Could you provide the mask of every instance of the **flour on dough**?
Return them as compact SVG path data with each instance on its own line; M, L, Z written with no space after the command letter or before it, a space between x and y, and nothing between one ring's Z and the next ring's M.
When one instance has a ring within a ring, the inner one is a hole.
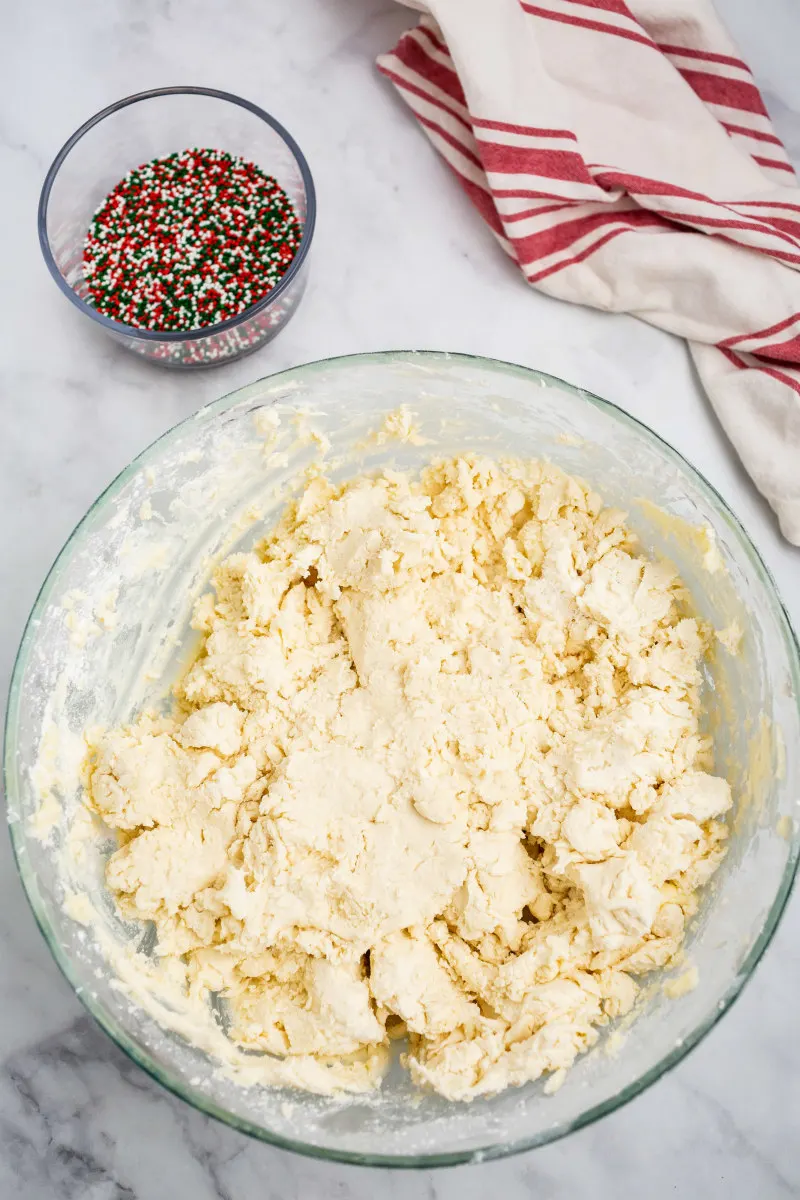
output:
M388 1061L389 1038L408 1034L407 1066L415 1082L459 1101L566 1070L608 1022L632 1009L640 976L673 960L702 886L724 854L728 784L713 776L709 741L699 730L700 665L710 634L681 608L685 593L673 567L643 557L623 520L580 482L545 464L466 457L433 461L418 479L390 471L337 486L315 477L263 545L224 560L194 614L203 650L178 686L172 716L144 715L133 725L103 733L89 748L90 803L121 836L106 877L123 915L156 923L159 953L185 966L187 990L224 997L233 1042L265 1053L265 1078L320 1091L376 1087Z

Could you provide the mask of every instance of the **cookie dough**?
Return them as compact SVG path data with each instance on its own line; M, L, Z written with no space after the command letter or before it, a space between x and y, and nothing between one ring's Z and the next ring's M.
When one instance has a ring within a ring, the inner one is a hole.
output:
M547 464L466 457L433 461L419 479L391 472L336 485L314 476L263 545L224 560L194 614L203 649L176 689L172 715L144 714L134 725L100 734L89 748L89 799L121 840L106 869L108 883L124 916L155 922L159 954L184 968L188 992L220 999L230 1040L264 1055L266 1078L319 1091L366 1090L379 1084L393 1038L408 1035L405 1062L415 1082L462 1101L568 1068L608 1022L632 1009L642 976L674 958L701 887L724 854L729 785L713 775L709 739L700 732L700 664L711 632L688 615L688 599L673 567L644 556L623 519L583 484Z

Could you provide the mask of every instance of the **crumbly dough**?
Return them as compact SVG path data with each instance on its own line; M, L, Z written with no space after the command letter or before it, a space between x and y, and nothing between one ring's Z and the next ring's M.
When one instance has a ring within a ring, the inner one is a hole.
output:
M723 857L729 785L711 774L710 741L699 731L699 665L711 634L692 617L676 570L641 554L619 511L606 510L596 494L550 465L467 457L433 461L419 480L392 471L335 486L317 475L261 547L224 560L194 614L203 649L177 688L175 712L100 735L89 749L90 803L121 836L106 873L123 914L156 923L159 953L185 965L188 990L224 997L228 1037L242 1047L265 1051L269 1079L322 1091L371 1089L389 1064L389 1040L408 1034L406 1062L415 1082L461 1101L565 1069L598 1038L598 1028L632 1008L642 975L673 959L700 888Z

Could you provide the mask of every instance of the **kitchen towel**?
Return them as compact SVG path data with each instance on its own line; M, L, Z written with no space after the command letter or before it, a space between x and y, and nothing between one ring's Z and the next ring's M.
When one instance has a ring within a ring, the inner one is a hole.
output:
M420 22L378 61L503 247L533 286L560 299L631 314L687 339L699 375L718 418L756 485L774 509L786 539L800 546L800 188L751 75L707 0L432 0L415 3Z

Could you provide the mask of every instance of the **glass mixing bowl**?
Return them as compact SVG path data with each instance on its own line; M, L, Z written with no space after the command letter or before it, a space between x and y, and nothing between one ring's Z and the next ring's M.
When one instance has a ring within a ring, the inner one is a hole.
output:
M316 211L315 191L309 167L297 143L276 119L252 103L229 93L200 87L166 87L125 97L93 116L72 135L58 153L44 181L39 204L38 227L40 246L48 269L62 292L84 314L125 348L159 365L187 369L221 365L255 351L277 335L296 310L306 286L308 253L314 230ZM108 318L91 304L82 266L83 243L96 209L131 168L192 146L223 150L252 162L274 177L290 198L303 229L301 244L284 275L269 292L241 313L222 322L191 331L163 332L140 329Z
M324 1158L379 1165L427 1166L485 1159L544 1144L621 1106L678 1062L721 1017L752 972L775 929L789 892L799 852L800 732L798 648L773 582L742 527L708 482L655 434L607 402L526 368L459 355L399 352L356 356L306 365L257 382L199 411L156 442L128 467L98 500L65 546L36 601L16 662L8 710L5 767L11 831L23 884L54 957L89 1010L120 1046L157 1080L195 1106L264 1141ZM466 1105L414 1092L402 1072L392 1073L376 1096L329 1099L236 1084L216 1071L213 1057L171 1030L168 1010L157 1021L135 1002L135 991L108 966L107 947L149 944L141 929L120 922L102 882L109 837L88 838L75 862L69 829L81 802L79 767L84 726L125 722L145 703L163 703L171 681L191 650L189 610L219 554L252 545L270 524L319 448L309 428L329 439L334 478L385 465L415 468L434 455L476 449L488 454L545 457L592 482L609 504L624 508L648 551L675 560L703 618L720 628L737 619L744 635L737 656L720 648L708 666L704 699L720 772L732 782L737 801L727 858L709 886L688 935L685 960L700 972L697 988L676 999L664 994L662 973L646 990L638 1017L610 1044L607 1035L575 1064L559 1091L545 1096L541 1081ZM427 444L365 442L364 438L403 402L416 411ZM264 452L274 411L295 417L286 456ZM70 892L85 888L101 915L100 926L87 928Z

